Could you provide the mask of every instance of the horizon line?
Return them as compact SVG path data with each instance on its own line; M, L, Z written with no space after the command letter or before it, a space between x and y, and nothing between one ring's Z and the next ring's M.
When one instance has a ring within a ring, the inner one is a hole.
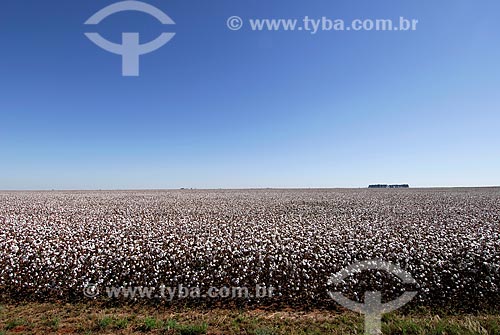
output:
M228 190L226 191L237 190L360 190L364 189L375 190L396 190L400 189L405 190L411 189L415 190L422 189L466 189L489 188L500 188L500 185L489 185L467 186L418 186L412 187L411 185L407 188L369 188L368 186L358 187L251 187L229 188L194 188L190 187L170 188L123 188L107 189L81 188L83 189L63 188L60 189L56 188L24 189L0 189L0 192L61 192L98 191L105 192L128 191L188 191L192 190L205 191Z

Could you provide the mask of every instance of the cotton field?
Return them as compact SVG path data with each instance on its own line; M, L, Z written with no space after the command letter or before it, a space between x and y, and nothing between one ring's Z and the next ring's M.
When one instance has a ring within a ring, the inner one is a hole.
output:
M333 305L326 291L338 289L353 299L362 300L364 291L375 288L383 291L386 296L395 295L403 289L398 281L385 274L368 272L352 276L341 288L333 288L328 285L328 278L348 265L364 260L377 259L394 263L411 274L417 283L410 289L418 291L415 301L425 304L455 304L496 306L500 298L500 188L478 189L340 190L219 190L53 192L0 192L0 294L6 299L88 301L82 292L89 283L102 287L140 286L233 287L263 285L275 287L275 297L261 300L253 299L252 303L274 303L313 306Z

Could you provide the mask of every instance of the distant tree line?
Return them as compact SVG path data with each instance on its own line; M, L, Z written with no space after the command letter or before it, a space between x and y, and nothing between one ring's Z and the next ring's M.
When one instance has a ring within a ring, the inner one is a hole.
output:
M369 185L369 188L409 188L409 185L407 184L395 184L391 185L383 184L375 184L373 185Z

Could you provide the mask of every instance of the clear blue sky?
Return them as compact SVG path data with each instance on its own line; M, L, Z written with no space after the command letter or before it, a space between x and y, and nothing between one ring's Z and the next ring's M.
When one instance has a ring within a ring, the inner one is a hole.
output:
M177 23L167 29L178 34L162 49L141 57L141 77L121 77L121 57L101 50L82 35L90 29L82 24L94 13L115 1L101 0L2 0L0 18L0 189L83 189L293 187L364 187L371 183L408 183L414 186L451 186L500 185L500 2L496 0L414 0L317 0L313 1L241 0L147 0L165 12ZM327 16L338 19L415 17L420 21L417 32L319 32L314 36L306 32L253 32L246 26L238 32L226 29L226 19L233 14L248 18L294 18ZM142 42L154 39L167 28L146 14L128 12L116 14L92 29L119 43L122 32L140 32Z

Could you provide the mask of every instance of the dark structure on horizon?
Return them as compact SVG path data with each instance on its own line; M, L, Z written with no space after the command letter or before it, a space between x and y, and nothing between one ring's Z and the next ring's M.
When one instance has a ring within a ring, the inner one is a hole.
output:
M409 185L407 184L397 184L393 185L381 184L375 184L373 185L369 185L369 188L409 188Z

